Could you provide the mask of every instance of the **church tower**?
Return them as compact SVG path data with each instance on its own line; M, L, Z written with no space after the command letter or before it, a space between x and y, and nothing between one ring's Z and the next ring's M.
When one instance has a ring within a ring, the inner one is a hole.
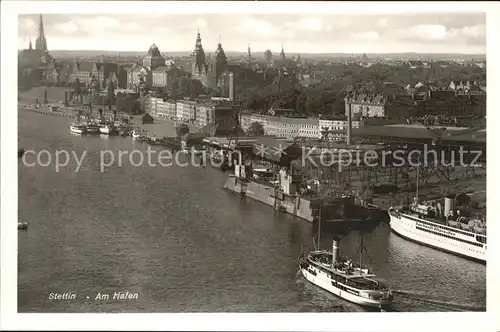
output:
M47 43L46 38L44 32L43 19L41 14L40 17L38 32L38 36L35 43L35 49L38 50L45 52L48 52Z
M205 75L206 73L206 64L205 53L202 44L201 37L199 31L198 32L196 42L192 57L192 75L193 77Z
M221 78L221 75L225 73L227 70L228 66L227 62L227 58L220 42L219 41L215 56L215 68L216 80L218 83Z
M252 59L250 44L248 46L248 56L247 54L248 58L248 61L251 61Z
M281 55L281 60L283 60L283 62L286 58L283 46L282 44Z

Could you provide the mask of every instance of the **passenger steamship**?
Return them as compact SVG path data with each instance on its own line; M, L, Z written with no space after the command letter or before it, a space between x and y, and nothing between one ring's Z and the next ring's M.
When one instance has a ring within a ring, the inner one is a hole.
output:
M427 246L485 263L487 247L486 222L480 219L468 218L460 215L460 210L454 210L455 198L449 197L444 198L444 212L441 208L442 204L439 202L420 204L416 198L414 203L409 205L389 209L390 221L390 226L393 231L401 236Z
M388 286L376 279L376 275L372 274L367 268L362 268L361 258L359 264L353 265L352 261L348 259L339 257L339 251L338 240L333 240L333 246L332 251L321 250L310 252L307 256L303 255L299 258L299 267L302 274L308 281L341 298L359 305L383 310L390 306L393 300L393 295ZM361 240L360 251L360 259L362 256L363 240Z

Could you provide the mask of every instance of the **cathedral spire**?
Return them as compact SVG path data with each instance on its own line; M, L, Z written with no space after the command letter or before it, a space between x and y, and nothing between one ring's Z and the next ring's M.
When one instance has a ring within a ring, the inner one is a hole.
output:
M283 45L282 44L281 55L281 59L283 60L287 59L286 58Z
M38 34L35 45L35 49L38 50L44 51L46 52L48 50L47 45L46 38L44 32L43 19L41 14L40 17L40 18L38 30Z
M201 36L199 30L198 28L198 31L194 50L193 55L193 67L192 72L194 76L196 73L200 74L204 72L204 68L206 64L205 53L202 44Z

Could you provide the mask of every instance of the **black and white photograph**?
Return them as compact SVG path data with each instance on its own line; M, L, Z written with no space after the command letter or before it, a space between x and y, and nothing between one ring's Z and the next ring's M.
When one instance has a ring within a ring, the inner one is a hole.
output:
M492 240L488 241L487 208L495 220L494 175L487 178L487 161L496 169L494 148L487 159L487 118L499 107L496 94L498 54L493 56L488 3L417 3L217 2L69 2L2 2L2 329L39 329L38 318L46 329L209 329L255 330L266 328L264 313L280 313L267 330L430 330L499 331L491 312L498 308L500 294L492 281L499 277ZM85 314L123 313L185 314L165 317L165 325L126 323L128 315L113 324L102 316L93 326L91 316L59 318L62 313ZM489 232L498 237L494 219ZM288 316L299 313L323 315L319 316ZM194 314L213 313L213 318Z

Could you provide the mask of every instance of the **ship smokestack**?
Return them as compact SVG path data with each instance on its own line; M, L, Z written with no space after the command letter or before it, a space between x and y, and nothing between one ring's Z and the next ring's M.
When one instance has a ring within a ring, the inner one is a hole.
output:
M235 73L231 72L229 74L229 96L228 96L231 101L235 100L234 99L234 74Z
M445 197L444 210L444 216L447 217L451 214L449 213L455 209L455 198L452 196L447 196Z
M339 256L339 243L340 239L339 238L335 238L333 239L332 250L332 266L338 260Z
M347 138L346 142L348 146L352 144L352 108L351 103L348 103L347 126Z

